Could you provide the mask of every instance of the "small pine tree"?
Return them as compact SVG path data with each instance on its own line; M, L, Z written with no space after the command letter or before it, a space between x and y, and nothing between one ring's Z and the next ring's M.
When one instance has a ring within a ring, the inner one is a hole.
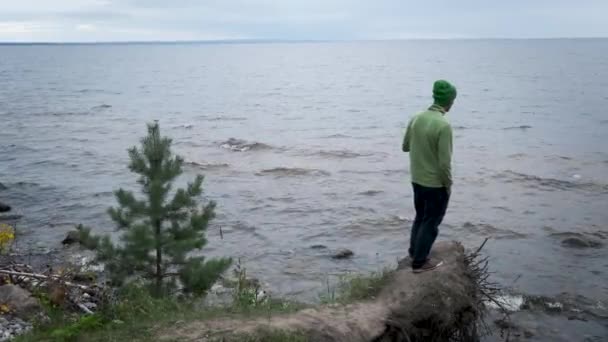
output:
M104 262L111 278L114 283L121 284L130 276L139 276L150 281L152 293L158 296L165 294L177 285L177 279L181 283L184 292L199 295L204 294L231 264L231 259L226 258L207 260L201 256L190 256L191 252L202 249L206 244L205 232L210 220L214 217L215 202L210 202L200 208L196 200L202 193L203 176L199 175L184 189L177 189L169 200L172 183L182 172L183 159L170 153L171 139L161 136L158 124L148 124L148 134L141 142L141 148L134 147L129 150L130 162L129 167L131 171L140 175L138 182L142 187L143 199L138 199L132 192L120 189L114 193L119 206L109 209L110 217L124 233L121 237L121 244L114 245L108 236L101 238L90 237L88 228L80 230L87 245L96 249L98 260Z

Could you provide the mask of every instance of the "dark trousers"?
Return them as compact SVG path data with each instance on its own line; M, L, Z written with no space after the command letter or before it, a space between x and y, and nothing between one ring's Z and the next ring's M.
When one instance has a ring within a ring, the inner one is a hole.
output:
M441 223L446 212L449 200L449 195L446 188L432 188L426 187L413 183L414 196L414 200L416 215L411 231L409 254L412 259L412 268L418 268L423 266L427 259L433 244L438 234L438 228Z

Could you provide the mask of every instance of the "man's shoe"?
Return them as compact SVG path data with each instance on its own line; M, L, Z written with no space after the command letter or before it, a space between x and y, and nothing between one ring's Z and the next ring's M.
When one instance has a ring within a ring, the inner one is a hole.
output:
M441 260L428 259L424 265L418 268L413 268L413 273L422 273L424 272L433 270L437 268L443 264L443 261Z

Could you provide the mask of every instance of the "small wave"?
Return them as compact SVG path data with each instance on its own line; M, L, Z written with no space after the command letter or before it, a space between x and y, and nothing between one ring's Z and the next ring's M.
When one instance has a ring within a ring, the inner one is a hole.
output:
M292 203L296 202L296 199L292 197L269 197L268 200L274 202L288 203Z
M605 231L600 230L596 231L574 232L554 232L549 235L549 236L554 237L565 237L580 236L587 235L597 237L603 240L608 240L608 231ZM553 229L550 227L546 227L547 230L550 231Z
M381 217L367 218L356 221L345 226L340 229L341 231L346 233L350 236L356 237L369 236L376 236L380 228L383 232L394 231L400 231L404 229L409 229L409 219L395 215L389 215L391 216Z
M0 157L0 163L8 162L10 161L14 161L18 159L15 157Z
M12 186L20 188L29 188L40 187L42 186L38 183L32 182L17 182L10 185Z
M262 210L265 210L273 208L273 206L269 204L264 204L262 205L250 207L245 210L248 212L254 212Z
M315 244L317 245L313 245L308 248L315 249L327 249L328 247L324 245L320 244Z
M23 218L23 216L18 214L0 214L0 222L18 221L19 220Z
M7 145L0 145L0 151L3 152L14 154L26 152L36 152L39 150L38 149L22 145L11 144Z
M465 222L462 227L464 230L477 236L490 237L497 239L520 239L528 237L526 234L521 233L511 230L498 228L492 225L483 223L479 223L475 224L470 222Z
M203 163L192 161L185 161L185 165L194 167L199 168L205 170L212 170L228 168L230 164L224 163Z
M237 117L219 116L215 116L211 117L205 117L205 120L214 122L215 121L245 121L248 119L245 117Z
M329 176L330 174L329 172L317 169L296 168L279 167L275 168L259 171L256 175L260 176L264 176L269 175L279 177L307 176Z
M349 206L345 208L348 212L349 211L360 214L361 213L367 213L374 214L377 212L373 208L365 206Z
M320 213L329 212L333 212L333 209L329 208L312 207L307 205L303 205L305 206L292 207L288 207L277 211L283 214L289 214L310 215L315 215Z
M284 95L280 92L276 92L276 91L274 92L269 92L262 94L262 97L270 97L280 96Z
M520 160L528 156L524 153L516 153L508 156L509 159L513 159Z
M326 241L333 236L333 232L332 232L328 230L323 230L312 234L301 237L303 241L310 241L319 240Z
M283 117L283 120L288 121L295 121L302 120L305 118L302 116L295 116L291 117Z
M113 196L114 193L111 191L101 191L103 192L98 192L93 194L93 197L109 197Z
M345 150L324 150L311 154L312 155L316 155L325 158L351 159L353 158L366 157L373 155L372 153L361 153Z
M102 105L95 106L90 109L92 110L102 110L112 108L112 106L107 104L100 104Z
M86 116L90 114L91 113L85 112L54 112L50 113L38 113L33 115L40 116L46 116L50 114L51 115L57 117L63 117L68 116L66 117L75 116Z
M504 130L525 130L530 129L533 127L529 125L521 125L519 126L514 126L502 128Z
M118 92L111 91L100 89L92 89L84 88L86 89L81 89L75 92L83 94L91 93L95 93L102 94L100 93L107 94L119 95L122 93Z
M453 126L451 127L455 130L464 130L471 129L470 127L459 125L455 126Z
M379 174L387 176L398 175L403 175L407 174L407 170L403 169L389 169L385 170L344 170L338 171L343 174L365 175L377 175Z
M371 130L380 128L379 126L375 125L372 125L368 126L364 126L366 127L358 126L352 127L353 130Z
M503 179L508 183L521 183L530 187L531 188L548 191L563 190L580 190L590 192L608 193L608 184L601 184L590 182L584 182L564 180L549 178L545 178L533 175L509 171L505 171L492 177L496 179Z
M565 161L571 161L574 159L571 157L560 155L555 154L553 155L548 155L544 156L544 159L550 161L560 161L558 162Z
M26 165L29 167L35 166L35 167L56 166L64 166L68 164L64 161L58 160L46 159L44 160L35 160L27 163Z
M264 150L272 149L273 148L269 145L257 142L250 142L243 140L234 138L230 138L230 139L220 144L220 147L233 151L242 152Z
M185 123L183 124L178 125L172 127L174 128L178 128L191 129L195 126L193 124L189 123Z
M491 208L507 212L513 212L512 210L506 207L502 206L494 206Z
M334 134L330 135L321 137L323 139L342 139L351 138L351 136L343 134Z
M375 196L383 193L385 191L377 190L369 190L367 191L359 192L358 195L367 196Z
M259 230L256 226L250 225L240 221L234 223L234 224L222 227L224 229L223 233L238 233L247 234L261 240L267 240L267 238L259 232Z

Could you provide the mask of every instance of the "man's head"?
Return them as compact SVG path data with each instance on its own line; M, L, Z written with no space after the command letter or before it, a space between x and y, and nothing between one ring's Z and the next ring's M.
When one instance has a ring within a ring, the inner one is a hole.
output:
M444 108L446 112L450 110L455 100L457 95L457 91L455 87L447 81L443 80L439 80L434 83L433 89L433 93L434 103Z

